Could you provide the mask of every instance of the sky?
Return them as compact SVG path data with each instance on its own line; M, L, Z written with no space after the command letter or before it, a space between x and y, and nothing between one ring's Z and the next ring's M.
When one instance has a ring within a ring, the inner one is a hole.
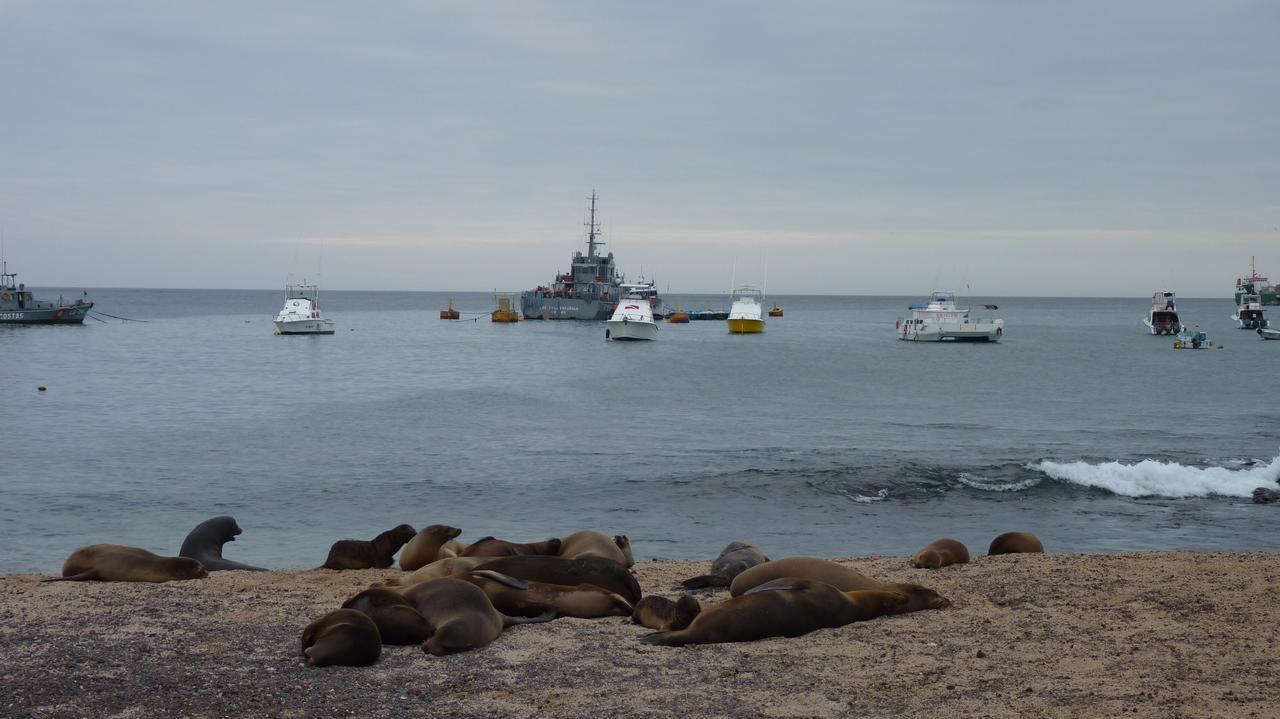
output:
M631 279L643 272L674 293L725 291L732 280L766 285L771 294L919 294L968 286L977 295L1138 296L1167 287L1184 296L1226 297L1255 254L1259 270L1280 276L1280 5L1273 2L1142 0L1079 3L1000 1L667 2L225 2L0 0L0 232L10 269L32 286L278 288L291 275L319 276L323 289L516 290L548 283L584 245L585 198L596 191L605 245Z

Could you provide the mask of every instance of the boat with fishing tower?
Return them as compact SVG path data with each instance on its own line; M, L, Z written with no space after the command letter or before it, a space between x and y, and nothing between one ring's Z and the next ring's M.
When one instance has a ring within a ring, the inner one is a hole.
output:
M969 305L958 305L957 293L933 291L927 302L909 305L910 316L897 320L896 327L899 340L916 341L997 342L1004 335L1004 319L989 317L972 317ZM986 310L997 310L997 305L983 305Z
M1176 294L1168 290L1162 290L1153 293L1151 306L1142 322L1148 327L1151 335L1176 335L1184 329L1177 311L1176 300Z
M731 293L731 307L726 319L729 332L733 334L754 334L763 333L765 329L765 322L762 309L763 297L763 291L750 286L744 286L734 289Z
M314 284L306 284L304 279L303 284L285 284L285 301L281 311L273 318L277 335L331 335L335 333L333 321L321 316L318 299L318 286Z
M0 260L0 324L82 324L90 309L94 306L94 302L88 300L86 294L70 303L60 296L57 301L41 300L34 298L33 293L25 288L25 284L17 283L15 273L8 273L7 262Z

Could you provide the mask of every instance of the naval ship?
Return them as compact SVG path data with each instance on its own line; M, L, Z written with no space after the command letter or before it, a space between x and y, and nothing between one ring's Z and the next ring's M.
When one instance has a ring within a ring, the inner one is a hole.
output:
M589 220L584 224L587 228L587 252L576 251L572 258L570 271L556 276L551 284L523 292L521 297L522 313L526 319L571 320L607 320L623 293L624 276L617 271L613 254L601 255L597 248L606 244L599 240L600 227L596 220L597 195L593 192L590 198ZM651 304L660 312L661 301L656 295L656 288L651 286Z
M56 302L38 300L34 299L30 291L25 290L25 285L16 283L16 273L7 272L7 262L0 261L0 324L81 324L94 303L83 299L78 299L73 303L66 303L61 298Z

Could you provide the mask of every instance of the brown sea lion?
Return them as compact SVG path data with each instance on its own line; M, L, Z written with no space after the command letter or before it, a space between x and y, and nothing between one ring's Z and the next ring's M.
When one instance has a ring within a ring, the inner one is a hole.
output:
M409 587L429 580L467 572L488 562L495 561L493 557L453 557L435 561L410 573L406 573L400 576L386 579L382 584L383 586L396 587L402 591Z
M587 557L599 557L613 560L627 567L634 565L634 558L631 552L628 538L624 535L618 535L611 539L603 533L592 530L586 530L573 533L563 538L558 556L568 559Z
M541 555L556 556L560 550L561 542L560 538L552 538L538 542L520 544L494 538L490 536L481 539L469 545L459 556L466 557L476 556L493 557L523 556L530 555Z
M750 568L770 560L754 545L735 541L726 546L712 565L710 573L685 580L681 583L685 588L728 587L737 575Z
M302 652L311 666L320 667L333 665L356 666L368 666L378 661L382 647L382 642L377 625L366 614L350 609L338 609L307 625L302 636Z
M463 552L467 549L469 545L452 538L444 544L437 553L437 559L451 558L461 556Z
M995 555L1017 553L1043 553L1044 549L1042 543L1034 534L1026 532L1008 532L1000 535L993 540L988 551L988 555Z
M109 544L98 544L76 549L64 563L61 578L49 579L43 581L112 581L135 582L162 582L206 578L208 572L198 560L187 557L163 557L141 548Z
M912 561L913 567L921 569L936 569L955 564L969 563L970 557L966 546L957 540L946 538L942 538L934 541L915 554Z
M691 595L683 595L676 601L656 595L648 595L636 604L632 617L633 623L660 631L674 631L686 628L701 611L701 607L697 599Z
M536 618L518 618L502 614L495 609L483 590L466 581L445 577L417 584L404 592L404 596L424 617L433 629L432 637L423 643L423 650L434 655L440 655L483 647L495 640L505 627L525 623L548 621L554 618L554 611Z
M356 610L368 616L378 627L382 643L394 645L419 644L431 636L432 630L426 619L405 597L395 590L384 588L370 588L350 598L341 607Z
M839 627L847 624L905 611L909 598L898 592L879 590L860 590L844 592L822 581L786 578L755 587L750 592L703 609L686 629L675 631L665 631L647 635L640 640L645 643L672 646L712 643L752 641L772 637L795 637L823 628Z
M392 565L394 554L417 534L411 525L403 524L382 533L370 541L348 539L340 540L332 545L326 560L321 568L338 570L351 569L388 568Z
M535 581L562 585L591 584L620 595L633 605L641 599L641 589L633 574L617 562L597 557L586 557L573 560L547 556L517 556L495 559L483 564L479 567L526 581Z
M594 585L587 584L563 585L521 580L482 568L456 577L480 587L498 611L513 616L539 616L552 609L557 616L589 619L611 616L630 616L634 608L625 598Z
M907 611L942 608L950 605L950 601L940 595L935 591L919 585L887 583L870 577L831 561L809 557L791 557L767 562L742 572L733 580L730 590L732 596L740 596L755 587L776 579L789 578L810 579L830 584L841 591L875 590L895 592L906 595L909 601Z
M223 545L227 542L235 541L235 537L241 534L242 530L231 516L219 516L204 521L195 527L185 538L180 549L179 556L197 559L208 571L235 570L268 571L263 568L228 560L222 557Z
M447 542L458 536L462 530L458 528L442 525L430 525L416 534L404 547L399 559L399 565L402 570L411 571L415 570L440 559L439 552Z

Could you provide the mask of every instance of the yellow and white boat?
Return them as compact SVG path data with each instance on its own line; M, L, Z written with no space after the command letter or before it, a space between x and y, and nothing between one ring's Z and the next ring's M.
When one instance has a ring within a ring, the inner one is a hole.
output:
M765 329L765 323L762 310L763 292L750 286L744 286L734 290L731 294L732 305L727 320L729 332L733 334L748 334L763 333Z

